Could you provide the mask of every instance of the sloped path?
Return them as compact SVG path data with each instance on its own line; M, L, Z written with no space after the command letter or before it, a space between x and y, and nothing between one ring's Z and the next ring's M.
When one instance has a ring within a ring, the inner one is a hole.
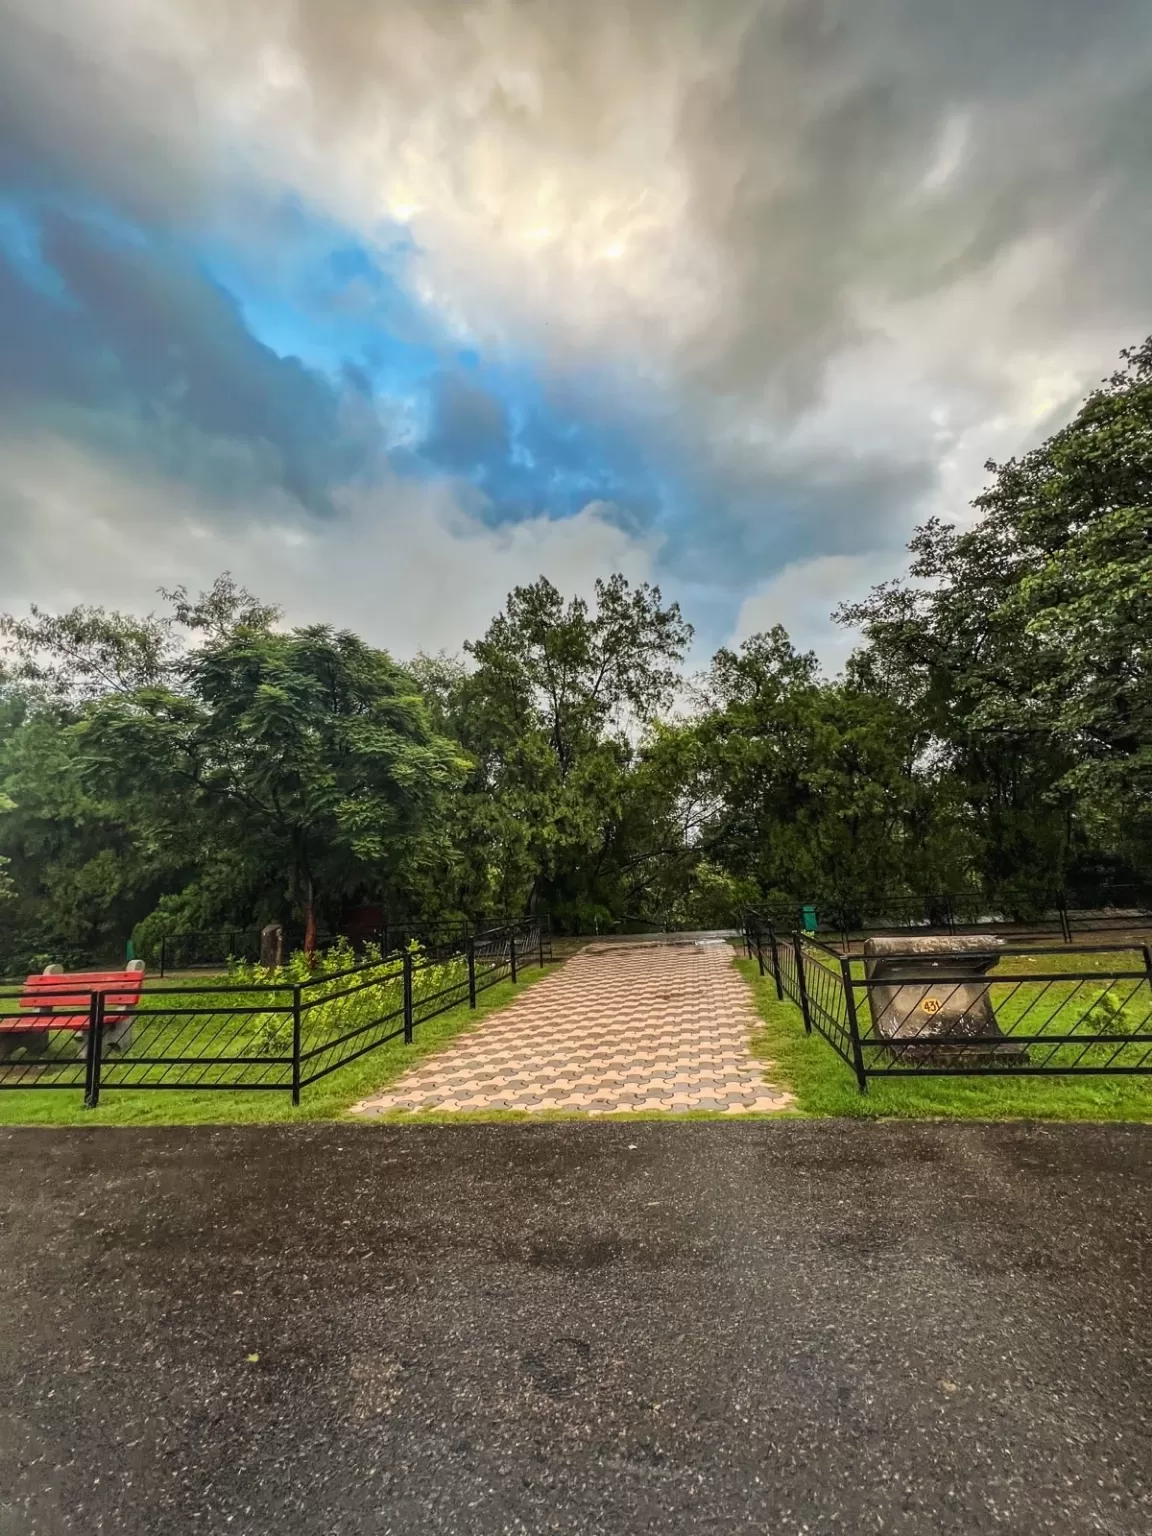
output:
M568 1110L595 1115L625 1110L714 1110L734 1114L781 1110L793 1102L789 1094L765 1081L765 1066L751 1055L748 1040L758 1021L746 985L732 964L732 949L724 945L590 945L467 1035L460 1036L443 1051L420 1062L383 1093L357 1106L355 1112L369 1115L398 1111Z

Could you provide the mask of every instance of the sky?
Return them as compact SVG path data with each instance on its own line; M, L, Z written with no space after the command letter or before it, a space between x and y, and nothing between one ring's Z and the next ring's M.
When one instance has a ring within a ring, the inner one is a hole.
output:
M907 535L930 515L966 523L986 469L1044 439L1152 324L1152 5L1128 0L437 0L0 0L0 609L96 603L147 611L161 586L205 586L224 569L295 621L348 625L400 657L457 648L482 632L512 586L544 575L571 594L613 571L657 583L697 627L696 658L778 622L834 672L853 643L830 613L904 568Z

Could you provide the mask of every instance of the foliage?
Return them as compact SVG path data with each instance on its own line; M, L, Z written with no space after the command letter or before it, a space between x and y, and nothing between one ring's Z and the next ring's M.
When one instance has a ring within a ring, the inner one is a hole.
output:
M404 862L419 858L419 832L458 762L452 744L433 735L415 685L383 652L374 651L352 634L317 626L285 635L243 627L192 652L180 668L180 687L150 687L96 701L77 728L90 772L115 793L138 796L149 823L161 837L172 835L188 815L284 889L304 916L306 950L315 948L318 899L349 896L375 874L395 874Z
M797 654L781 627L746 641L737 652L720 650L703 689L710 708L696 727L717 803L723 808L711 832L717 856L761 893L780 890L844 906L898 890L928 893L946 886L964 864L968 842L957 811L955 786L928 754L929 739L914 710L887 692L866 690L853 680L828 684L819 679L815 656Z
M865 686L889 692L919 712L960 780L979 835L980 870L991 886L1028 883L1048 892L1104 856L1121 875L1141 869L1152 850L1152 683L1148 615L1152 591L1152 339L1122 355L1125 366L1090 397L1069 425L1022 459L987 466L995 481L976 501L980 521L963 533L935 519L919 530L912 542L914 583L886 583L840 616L863 628L868 646L853 662L853 675Z
M1152 706L1148 613L1152 611L1152 339L1131 351L1067 426L1021 458L988 466L991 479L964 528L931 519L913 535L910 572L840 612L863 636L843 675L831 680L777 628L720 650L692 688L679 672L693 633L675 603L618 575L597 583L593 600L568 599L546 578L514 590L485 633L458 656L419 657L407 668L352 634L325 627L284 630L278 612L222 575L207 593L164 592L165 610L140 617L89 607L0 618L0 964L9 971L51 958L71 964L121 959L127 936L155 949L162 934L287 922L312 941L321 920L335 932L345 903L380 902L393 918L494 917L546 911L560 927L602 930L642 923L726 924L748 903L813 901L861 911L881 899L950 896L1026 916L1065 890L1089 905L1113 882L1152 897Z
M261 987L298 985L306 987L302 1025L305 1049L390 1015L400 1018L403 1008L403 966L395 955L383 957L378 946L369 943L358 956L345 938L317 956L303 950L294 952L281 968L267 968L241 961L229 965L229 982L234 985L253 988L252 1001L258 1009ZM415 1013L424 1000L454 988L466 999L468 978L467 961L458 955L441 962L430 961L415 941L407 947L412 963L412 999ZM267 1055L282 1055L291 1049L292 1020L283 1013L254 1013L250 1026L254 1048Z
M452 810L457 904L462 910L530 911L545 907L563 920L590 923L628 899L630 869L653 818L638 808L637 799L651 798L653 783L638 771L640 735L672 695L691 632L675 604L664 606L659 591L645 585L633 590L622 576L597 583L594 608L578 598L567 603L546 579L514 591L483 639L466 646L472 667L422 660L422 674L434 690L443 727L455 736L471 759L472 769Z

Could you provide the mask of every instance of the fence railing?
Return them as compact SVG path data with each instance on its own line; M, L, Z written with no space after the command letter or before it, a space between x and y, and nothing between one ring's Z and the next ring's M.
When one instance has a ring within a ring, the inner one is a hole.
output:
M13 986L0 987L0 1089L82 1089L86 1103L94 1107L106 1090L286 1091L298 1105L303 1089L398 1038L410 1044L419 1025L459 1005L476 1006L478 996L499 982L551 961L550 939L537 922L527 921L464 937L450 955L409 952L300 981L144 985L137 998L128 996L125 985L102 977L99 985L85 986L84 975L37 978L36 992Z
M784 931L795 929L835 938L845 945L866 935L913 933L990 934L1019 939L1051 939L1072 945L1085 935L1133 932L1152 926L1152 888L1116 885L1076 893L1059 891L1039 895L1030 891L952 892L921 896L893 893L867 893L852 897L834 897L810 904L770 903L757 906L752 914Z
M985 1075L1152 1075L1152 943L1099 945L1070 952L1066 947L998 947L994 967L982 975L951 975L932 964L933 957L918 953L884 953L885 968L869 975L865 960L798 930L783 935L772 924L748 922L744 932L746 953L757 960L761 975L772 977L778 997L798 1005L806 1033L818 1033L854 1072L862 1092L873 1077ZM888 962L901 966L894 976Z
M141 950L141 957L163 977L175 972L223 969L231 962L258 962L261 950L260 929L236 927L218 930L165 934ZM462 950L470 934L485 931L499 923L473 924L463 920L445 922L406 920L387 922L375 928L359 930L353 934L322 934L315 948L322 954L343 941L360 953L368 943L378 947L383 955L400 953L414 943L428 954L446 955ZM301 946L301 933L286 931L284 938L285 953Z

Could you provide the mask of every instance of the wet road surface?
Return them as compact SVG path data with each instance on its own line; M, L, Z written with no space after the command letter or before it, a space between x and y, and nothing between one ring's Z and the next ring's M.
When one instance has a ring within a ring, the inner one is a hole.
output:
M612 1533L807 1533L1146 1533L1152 1526L1152 1128L902 1125L799 1122L278 1127L8 1132L0 1138L0 1533L187 1533Z

